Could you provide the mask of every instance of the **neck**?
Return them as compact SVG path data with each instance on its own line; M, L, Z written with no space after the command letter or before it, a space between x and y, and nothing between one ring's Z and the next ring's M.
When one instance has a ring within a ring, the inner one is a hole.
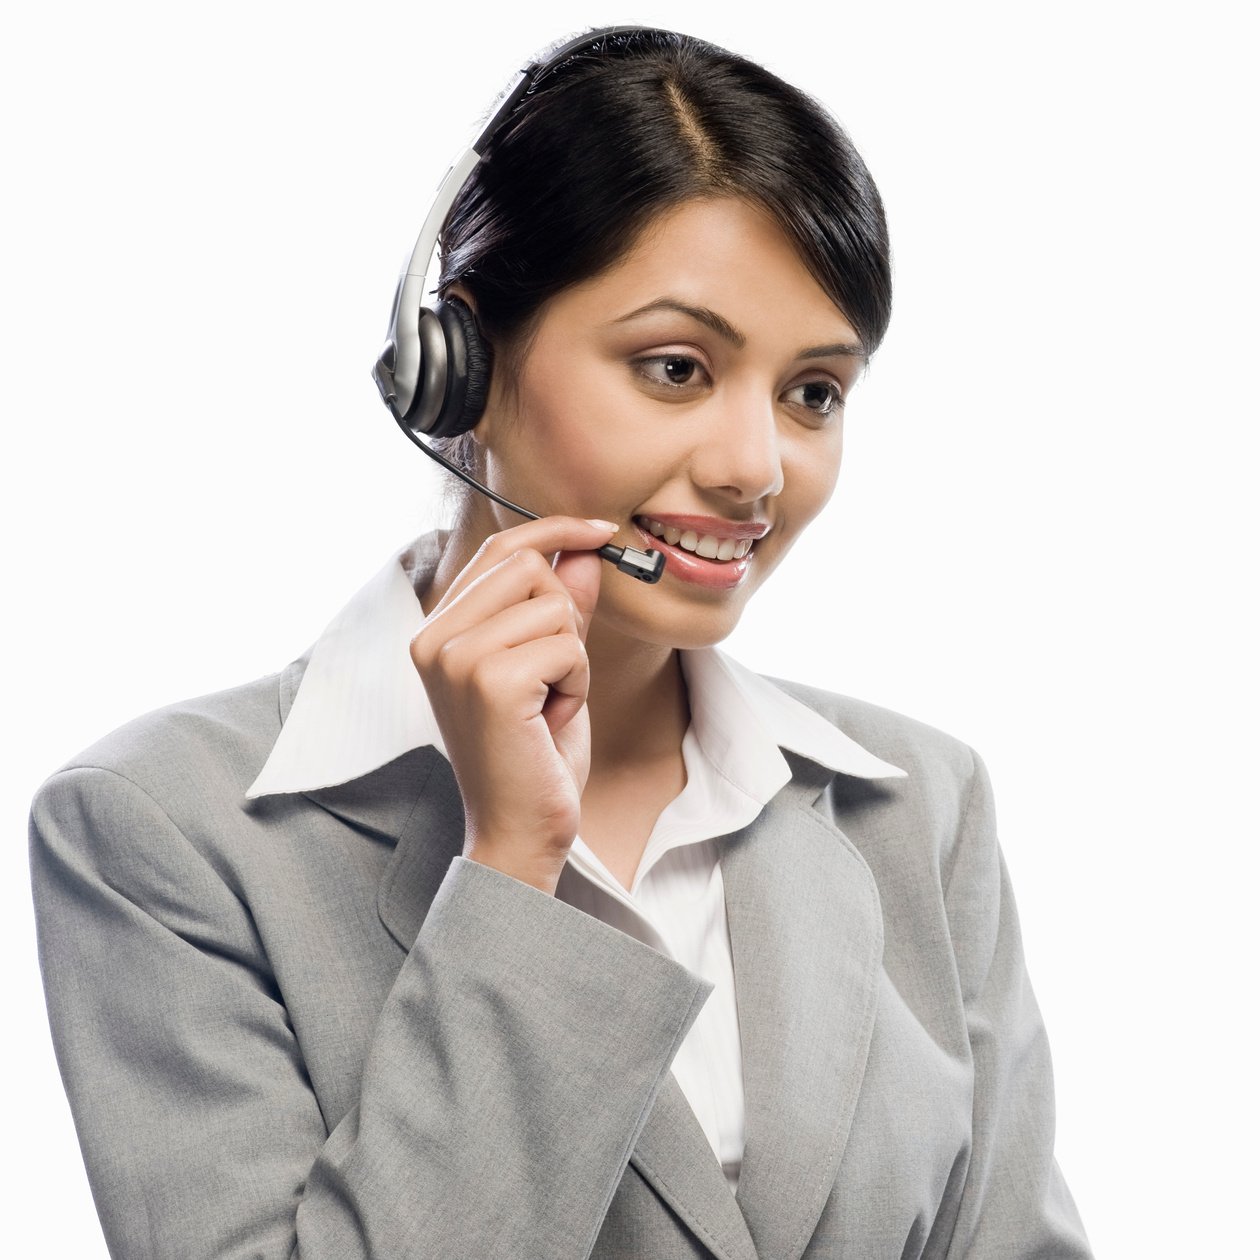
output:
M588 701L591 723L593 775L612 767L619 768L681 756L681 743L690 719L686 687L677 649L629 638L603 625L597 615L587 635L587 650L591 665L591 680ZM605 580L633 580L618 574Z

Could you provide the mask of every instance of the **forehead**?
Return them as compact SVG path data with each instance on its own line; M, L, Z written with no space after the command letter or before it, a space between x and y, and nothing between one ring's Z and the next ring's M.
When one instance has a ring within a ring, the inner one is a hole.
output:
M714 309L751 339L768 337L795 345L857 339L855 331L802 261L790 239L766 211L738 197L692 199L653 218L620 260L602 273L559 294L551 301L561 322L598 326L665 295L690 305Z

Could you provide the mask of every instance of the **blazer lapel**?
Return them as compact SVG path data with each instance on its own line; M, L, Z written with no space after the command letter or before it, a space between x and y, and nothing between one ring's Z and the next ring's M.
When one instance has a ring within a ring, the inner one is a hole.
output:
M790 757L796 776L749 827L724 841L721 862L733 956L744 1071L746 1117L745 1148L737 1199L760 1257L795 1260L806 1247L833 1186L864 1075L873 1027L883 948L882 914L873 875L848 838L813 806L830 775L797 757Z
M629 1161L719 1260L757 1260L758 1254L746 1222L711 1147L672 1071L665 1076Z
M448 761L430 745L414 749L369 773L339 785L303 792L302 796L348 824L395 845L378 890L378 912L384 926L405 951L410 949L453 857L463 852L463 803ZM282 672L277 693L281 724L287 719L311 653L309 649Z
M382 879L378 894L378 913L386 928L406 952L410 950L454 857L463 854L464 820L462 801L452 769L444 757L429 746L399 760L415 757L421 764L413 766L412 786L418 793L398 832L395 851Z

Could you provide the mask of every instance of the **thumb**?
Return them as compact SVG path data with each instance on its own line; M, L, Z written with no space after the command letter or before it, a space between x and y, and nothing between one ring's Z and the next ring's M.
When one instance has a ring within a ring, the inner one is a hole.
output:
M568 590L576 605L581 618L579 633L584 642L598 600L603 562L595 551L584 550L558 553L553 565L554 570Z

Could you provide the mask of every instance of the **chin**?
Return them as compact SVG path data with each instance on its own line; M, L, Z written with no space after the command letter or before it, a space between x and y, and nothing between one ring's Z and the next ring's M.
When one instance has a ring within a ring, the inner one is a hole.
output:
M642 643L671 648L692 649L712 646L727 638L736 629L745 602L728 599L707 603L701 600L677 598L667 587L637 585L629 591L628 607L620 601L606 598L606 592L601 592L596 619L605 630Z

